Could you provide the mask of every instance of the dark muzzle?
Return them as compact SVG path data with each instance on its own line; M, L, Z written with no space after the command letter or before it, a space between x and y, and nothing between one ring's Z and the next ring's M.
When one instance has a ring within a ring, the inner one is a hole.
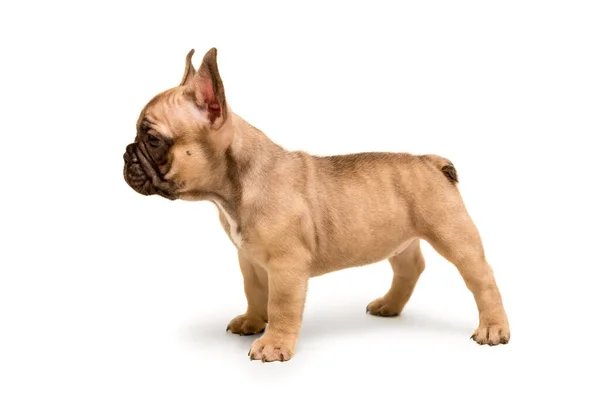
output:
M126 151L123 156L124 160L124 168L123 172L126 183L137 192L143 195L158 195L174 201L173 189L172 185L167 181L163 177L158 169L152 164L151 159L141 146L137 143L131 143L126 147Z

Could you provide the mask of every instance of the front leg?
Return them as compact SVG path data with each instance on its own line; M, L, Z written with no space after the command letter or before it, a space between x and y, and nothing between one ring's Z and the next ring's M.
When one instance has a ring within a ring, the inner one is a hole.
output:
M239 262L244 282L244 289L247 301L247 309L245 313L238 316L231 320L225 331L230 331L235 334L244 335L253 335L263 332L266 326L267 319L268 284L266 271L262 267L255 265L238 253Z
M274 260L268 265L268 283L269 287L268 310L268 326L263 336L254 342L249 353L250 360L260 360L264 362L279 361L288 361L294 354L301 326L308 285L308 263L301 257L288 257Z

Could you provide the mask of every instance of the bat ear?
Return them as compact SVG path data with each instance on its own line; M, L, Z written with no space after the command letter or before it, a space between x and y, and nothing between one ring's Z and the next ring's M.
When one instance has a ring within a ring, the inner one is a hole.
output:
M194 54L195 50L191 49L188 53L186 57L186 64L185 69L180 85L181 86L188 84L191 82L196 72L195 68L192 64L192 57Z
M217 62L217 48L211 48L205 55L201 65L193 77L192 84L197 105L202 108L207 110L209 119L214 128L218 129L225 121L227 117L227 109L224 88L219 72Z

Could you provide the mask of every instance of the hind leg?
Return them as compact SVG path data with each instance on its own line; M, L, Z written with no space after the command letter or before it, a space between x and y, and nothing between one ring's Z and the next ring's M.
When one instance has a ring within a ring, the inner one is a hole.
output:
M416 239L402 252L388 259L393 271L393 278L391 286L387 293L382 297L375 300L367 306L367 312L373 315L389 317L399 315L410 298L418 280L425 267L425 262L420 247L420 240Z
M495 345L508 343L510 336L509 324L504 308L501 295L495 280L493 271L486 259L479 233L463 205L454 208L451 214L437 219L437 224L430 229L426 239L436 251L456 266L467 287L473 294L479 313L479 326L472 335L472 339L481 344Z

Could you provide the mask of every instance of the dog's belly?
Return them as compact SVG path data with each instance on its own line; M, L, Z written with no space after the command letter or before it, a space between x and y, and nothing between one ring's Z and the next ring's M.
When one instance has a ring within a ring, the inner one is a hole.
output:
M338 200L337 205L338 212L330 216L332 222L327 229L318 230L320 234L317 241L314 274L321 274L337 270L376 263L391 257L405 249L418 234L412 222L408 208L401 200L392 195L384 196L380 193L374 192L369 199L360 204L347 204L343 201Z
M415 240L419 239L415 237L408 237L393 241L389 240L377 244L370 247L356 246L353 250L346 246L342 249L334 250L326 254L320 255L316 257L311 269L311 277L318 276L328 273L350 268L373 264L390 258L404 251Z

